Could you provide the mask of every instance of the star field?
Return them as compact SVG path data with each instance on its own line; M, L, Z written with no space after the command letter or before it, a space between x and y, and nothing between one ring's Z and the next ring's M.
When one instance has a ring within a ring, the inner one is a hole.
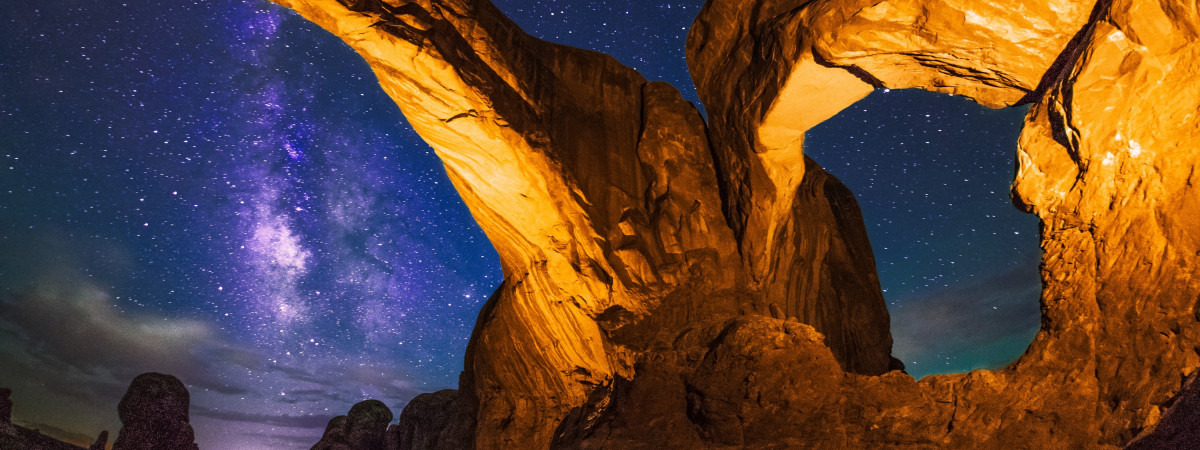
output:
M83 2L53 1L13 3L0 18L0 316L0 384L13 389L15 422L90 442L101 429L117 432L116 404L132 376L151 370L177 374L192 391L192 421L201 448L306 448L316 442L327 420L361 399L379 398L397 412L415 394L455 386L478 309L501 280L498 258L449 183L441 164L379 88L367 64L339 40L283 8L258 0ZM806 151L859 195L894 324L898 354L916 375L1004 364L1021 352L1037 326L1036 220L1013 209L1006 197L1022 110L993 111L947 96L902 91L878 92L809 133ZM495 3L524 29L544 39L608 53L652 79L668 81L697 102L684 59L685 34L703 2L509 1Z
M871 240L879 275L892 320L893 352L914 376L1002 366L1023 352L1040 325L1037 218L1019 211L1010 202L1007 190L1014 175L1015 148L1025 107L991 110L964 99L921 91L880 89L806 133L806 153L840 178L857 196Z

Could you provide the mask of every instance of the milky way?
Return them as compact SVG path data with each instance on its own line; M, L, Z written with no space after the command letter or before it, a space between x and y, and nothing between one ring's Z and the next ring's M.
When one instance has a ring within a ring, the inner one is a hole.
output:
M335 37L266 1L140 2L73 2L54 0L8 5L0 32L0 307L0 385L13 388L16 422L86 441L102 429L117 430L116 403L134 375L151 370L176 374L192 389L194 425L202 448L306 448L316 441L329 417L366 398L380 398L397 410L416 393L455 386L477 310L500 281L498 258L449 184L441 164L380 90L368 66ZM916 375L1002 364L1022 351L1037 324L1036 220L1013 209L1006 197L1021 110L991 111L942 95L896 92L878 93L809 133L808 152L859 194L894 320L898 354ZM696 102L683 57L684 38L701 2L589 2L505 0L496 4L523 27L546 39L609 53L653 79L667 80Z

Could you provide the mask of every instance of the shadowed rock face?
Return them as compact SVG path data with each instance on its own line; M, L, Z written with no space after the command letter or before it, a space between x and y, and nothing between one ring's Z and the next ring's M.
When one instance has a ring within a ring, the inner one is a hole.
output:
M464 399L458 391L446 389L432 393L421 394L411 400L405 407L399 418L398 423L390 428L389 432L395 442L391 449L428 448L442 447L447 448L467 448L473 440L473 430L463 426L464 422L473 424L472 417L462 417L467 408L456 404Z
M88 450L104 450L107 448L108 440L108 430L102 430L95 441L89 446Z
M365 400L354 405L346 416L337 416L330 420L320 441L313 446L313 450L338 450L342 449L365 450L378 450L395 447L385 445L388 426L393 417L391 410L383 403L377 400Z
M13 403L11 399L11 390L7 388L0 388L0 426L11 424L11 419Z
M139 375L132 382L126 393L122 398L118 407L119 417L123 425L113 446L113 450L176 450L197 449L194 439L194 433L189 421L190 395L183 383L176 377L165 374L151 372Z
M668 85L650 82L604 55L529 38L485 0L277 0L344 39L370 63L384 88L441 157L453 182L500 253L505 280L482 310L470 343L460 389L415 400L391 438L412 448L475 446L479 448L764 446L1009 448L1033 441L1048 448L1120 446L1153 427L1200 360L1195 342L1200 342L1200 194L1193 189L1200 139L1200 90L1195 87L1200 22L1194 2L919 0L709 0L687 41L689 66L710 117L709 124ZM803 155L803 132L879 87L919 88L966 96L991 107L1032 103L1019 143L1012 201L1042 219L1042 329L1024 355L1006 369L927 377L918 382L892 367L887 317L858 208L848 190Z
M43 450L83 450L82 448L59 440L43 434L38 429L31 429L16 425L11 422L13 403L11 399L11 390L7 388L0 388L0 449ZM99 438L91 448L103 449L107 441L107 432L102 432Z
M1200 386L1194 373L1189 379L1167 410L1163 413L1163 417L1153 431L1140 436L1125 447L1129 450L1173 449L1200 448Z

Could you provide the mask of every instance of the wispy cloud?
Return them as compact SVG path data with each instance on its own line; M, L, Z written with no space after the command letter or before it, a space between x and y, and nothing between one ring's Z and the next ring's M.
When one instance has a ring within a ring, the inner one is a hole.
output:
M215 409L203 407L193 407L191 411L193 415L203 416L225 421L244 422L272 426L277 426L293 428L324 429L331 416L327 415L276 415L247 413L222 409Z
M918 293L897 301L898 306L890 309L894 343L893 353L906 364L909 372L918 377L928 374L956 372L980 368L998 368L1012 361L1025 349L1040 325L1039 298L1041 287L1037 264L1030 263L962 285Z
M50 357L83 372L91 373L102 368L126 368L137 371L139 367L159 367L183 373L198 373L203 371L203 363L194 356L191 350L215 339L215 333L211 326L201 321L119 313L113 305L113 301L104 290L88 282L52 285L40 285L32 290L7 296L0 303L4 321L12 325L36 348L38 357Z
M354 402L376 397L398 407L418 393L401 368L342 359L336 353L284 359L229 336L212 321L140 311L127 311L95 278L87 275L69 237L42 235L40 244L27 246L0 242L0 250L24 250L0 252L0 268L21 267L20 281L7 276L0 286L0 384L13 389L14 419L62 439L90 443L101 430L118 431L117 404L135 375L150 371L169 373L180 378L191 391L193 422L218 421L222 425L197 427L197 440L205 447L241 446L247 442L261 442L261 448L305 447L317 441L329 418L346 412ZM44 254L51 248L56 256Z

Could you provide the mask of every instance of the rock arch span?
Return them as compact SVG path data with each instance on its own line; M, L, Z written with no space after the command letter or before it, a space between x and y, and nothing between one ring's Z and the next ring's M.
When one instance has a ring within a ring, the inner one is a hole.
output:
M451 413L422 424L417 407L401 415L411 447L811 445L1004 447L1028 441L1055 447L1121 445L1158 423L1166 406L1199 365L1200 197L1193 187L1200 94L1192 81L1200 24L1195 4L1179 1L1048 2L709 0L688 41L689 65L711 120L707 122L668 85L650 82L606 55L545 43L525 34L485 0L277 0L345 40L371 64L386 91L441 157L454 184L500 253L505 280L479 315L458 392L416 398L413 403L452 404ZM888 321L860 215L849 190L802 155L803 131L881 86L914 87L966 96L991 107L1032 103L1020 141L1013 201L1042 220L1042 329L1026 354L1005 369L914 379L892 368Z

